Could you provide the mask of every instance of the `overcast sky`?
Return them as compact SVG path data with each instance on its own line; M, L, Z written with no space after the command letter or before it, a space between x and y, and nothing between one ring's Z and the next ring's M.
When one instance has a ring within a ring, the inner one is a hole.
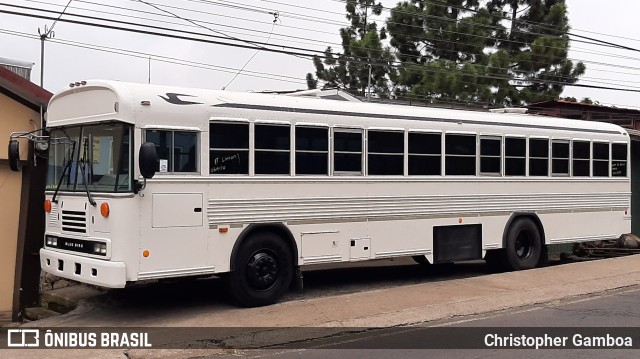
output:
M44 87L53 92L61 90L71 82L96 78L148 83L150 70L152 83L240 91L283 90L306 89L305 74L314 71L312 60L286 55L219 45L160 37L59 22L54 27L55 39L46 42ZM229 36L274 44L323 51L328 45L341 52L338 29L349 24L344 16L344 4L339 0L298 1L290 0L144 0L183 18L196 20L208 30L137 0L114 0L104 7L99 1L72 0L67 12L195 32L218 36L210 40L234 42L224 37ZM567 0L571 25L574 33L634 48L639 48L637 16L640 11L640 3L634 1L610 0L605 3L593 0ZM573 42L569 58L586 61L587 71L579 83L600 86L625 88L640 91L640 52ZM51 27L53 20L37 19L0 13L0 57L33 62L32 82L40 82L40 43L37 30ZM629 92L567 87L563 96L589 97L604 104L622 107L640 107L640 92ZM0 10L55 16L47 13L4 6L8 4L60 11L69 0L0 0ZM85 48L90 45L96 45L119 53L114 53ZM235 73L251 58L244 72L233 81ZM69 19L99 23L95 20L64 16ZM393 7L396 1L384 0L383 5ZM385 12L377 19L380 25L389 13ZM279 14L274 25L274 11ZM183 61L190 61L187 67Z

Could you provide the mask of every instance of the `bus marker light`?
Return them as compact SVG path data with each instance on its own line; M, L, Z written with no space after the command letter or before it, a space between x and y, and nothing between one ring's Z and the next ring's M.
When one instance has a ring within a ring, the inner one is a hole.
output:
M47 199L44 203L44 209L46 213L50 213L52 209L52 207L51 200Z
M229 229L228 227L219 227L219 232L222 233L227 233Z
M150 252L148 250L144 250L143 253L143 257L145 257L145 258L149 256Z
M461 219L460 217L458 220L458 223L462 223L463 221L462 217Z
M100 207L100 212L102 216L106 218L108 217L110 213L110 209L108 203L104 202L106 203L102 203Z

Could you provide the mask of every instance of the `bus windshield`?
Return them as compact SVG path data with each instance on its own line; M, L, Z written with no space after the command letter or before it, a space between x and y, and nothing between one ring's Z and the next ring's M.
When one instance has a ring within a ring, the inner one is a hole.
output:
M121 123L113 122L94 125L78 126L71 126L52 129L50 133L50 145L48 161L48 174L46 190L55 190L59 187L58 191L125 192L132 192L132 171L131 126Z

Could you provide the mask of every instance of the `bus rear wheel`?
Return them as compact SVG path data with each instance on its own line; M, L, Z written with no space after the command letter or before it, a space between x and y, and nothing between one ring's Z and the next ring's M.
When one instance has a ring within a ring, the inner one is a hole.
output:
M538 265L542 252L542 239L537 225L530 218L517 218L511 225L507 233L504 255L506 265L509 270L522 270L534 268Z
M236 301L243 306L254 307L267 305L275 303L286 291L290 286L293 276L293 263L291 250L282 238L272 232L264 232L254 234L244 240L236 254L235 267L227 276L228 284L231 294Z

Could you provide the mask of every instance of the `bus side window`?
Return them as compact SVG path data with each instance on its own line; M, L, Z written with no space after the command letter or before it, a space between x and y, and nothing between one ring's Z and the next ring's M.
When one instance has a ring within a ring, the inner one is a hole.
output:
M456 134L445 134L445 175L476 175L476 135Z
M416 133L410 132L408 138L408 153L409 158L408 169L409 175L441 175L441 161L442 153L441 146L442 134L438 133Z
M526 176L526 138L521 138L507 137L505 140L505 176Z
M586 141L573 141L573 150L572 148L573 156L573 169L572 176L589 176L590 174L589 163L591 155L590 143Z
M529 141L529 176L549 176L549 139L538 139L531 138Z
M552 143L552 175L569 175L569 142L567 141L554 140Z
M404 133L397 131L381 131L369 130L367 139L368 147L368 175L402 175L404 171Z
M196 172L197 166L197 136L196 132L164 130L147 130L145 133L145 141L154 143L158 157L157 171L161 173L192 172Z
M290 126L286 125L255 124L255 174L290 174L290 148L291 144L290 135Z
M210 122L210 163L209 174L249 174L249 123L224 123Z
M627 144L623 144L613 143L612 146L612 156L611 175L614 177L627 177Z
M333 152L334 160L334 173L345 173L362 174L362 130L350 130L334 129L334 136Z
M501 155L502 139L499 137L494 137L482 136L480 139L480 173L484 175L501 175Z
M609 143L603 143L593 142L593 177L609 177Z
M329 127L306 127L298 126L295 128L296 166L296 174L301 175L328 175L328 158L329 146L328 135Z

